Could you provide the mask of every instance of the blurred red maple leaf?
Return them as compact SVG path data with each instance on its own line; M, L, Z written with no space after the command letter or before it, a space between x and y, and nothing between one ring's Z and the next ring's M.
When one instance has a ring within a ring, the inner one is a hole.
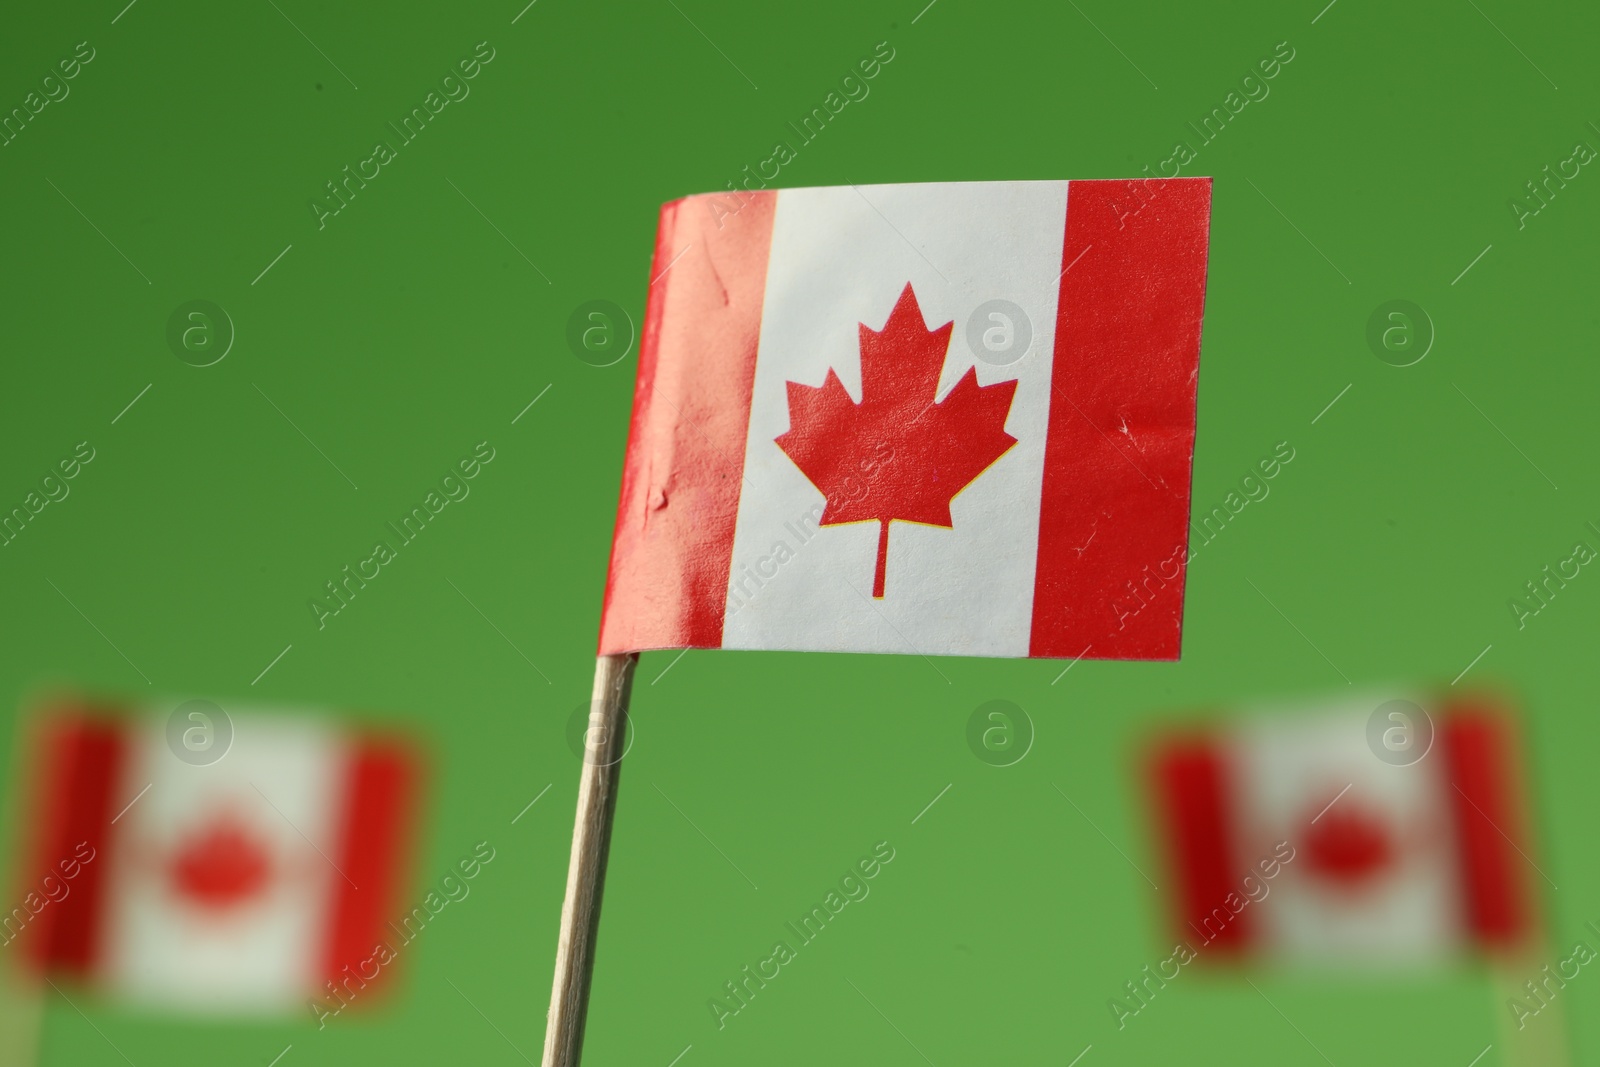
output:
M266 887L272 876L271 856L243 822L225 814L187 841L172 858L170 868L171 883L179 896L200 907L212 910L225 910L256 896Z
M787 381L791 428L774 441L827 499L820 526L877 521L880 525L873 597L884 597L889 524L895 520L952 528L949 501L1017 442L1003 429L1017 385L1015 379L979 387L975 368L970 368L941 402L935 398L954 322L928 330L912 288L908 282L881 332L859 324L862 400L856 404L831 367L821 388Z
M1397 859L1396 847L1382 818L1362 809L1353 800L1332 811L1325 807L1319 815L1312 819L1305 832L1309 869L1315 874L1342 888L1354 889L1393 865Z

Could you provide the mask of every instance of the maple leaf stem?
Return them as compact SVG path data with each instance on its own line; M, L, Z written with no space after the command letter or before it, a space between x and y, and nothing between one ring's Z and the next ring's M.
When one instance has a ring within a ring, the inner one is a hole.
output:
M873 597L877 599L883 599L885 594L886 564L890 519L881 520L874 584Z

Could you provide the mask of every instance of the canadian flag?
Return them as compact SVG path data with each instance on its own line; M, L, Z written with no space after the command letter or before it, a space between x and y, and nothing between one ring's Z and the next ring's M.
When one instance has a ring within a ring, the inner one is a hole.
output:
M231 743L219 760L199 764L179 757L164 717L105 714L103 710L73 705L41 719L34 743L34 809L17 906L0 919L4 935L40 973L81 981L119 998L183 1012L245 1014L299 1011L371 954L397 912L420 767L405 742L343 730L321 719L255 714L233 715ZM217 724L196 719L190 730L210 730Z
M1210 179L1049 181L852 186L690 196L662 208L602 624L601 654L678 646L1013 656L1176 659L1180 646L1199 346L1206 274Z
M1166 861L1166 886L1175 932L1200 956L1246 951L1291 961L1362 965L1437 961L1470 950L1524 949L1534 929L1530 880L1537 875L1528 841L1512 719L1482 698L1349 701L1297 715L1259 715L1228 726L1166 738L1153 748L1148 764Z

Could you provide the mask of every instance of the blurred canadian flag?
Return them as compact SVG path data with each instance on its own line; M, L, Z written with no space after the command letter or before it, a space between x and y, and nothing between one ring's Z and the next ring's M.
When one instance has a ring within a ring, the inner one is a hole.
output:
M32 739L33 807L14 905L0 919L0 939L44 977L72 979L119 998L186 1012L244 1014L301 1011L350 965L368 957L399 909L401 878L410 842L420 766L413 750L401 740L351 731L319 718L223 714L227 739L222 751L196 757L191 739L225 727L203 713L191 726L158 717L116 715L82 705L58 707L39 719Z
M1497 705L1482 699L1418 699L1350 701L1297 715L1269 714L1160 739L1147 763L1170 884L1169 901L1176 930L1200 956L1241 952L1290 961L1363 965L1425 963L1476 949L1514 951L1527 946L1535 928L1530 878L1537 876L1527 832L1513 721Z

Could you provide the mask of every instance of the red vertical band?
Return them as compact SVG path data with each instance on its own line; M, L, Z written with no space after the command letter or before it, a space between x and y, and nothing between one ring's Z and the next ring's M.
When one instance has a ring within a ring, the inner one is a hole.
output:
M353 975L370 984L384 972L380 942L393 946L396 939L386 925L398 917L404 905L400 897L407 863L407 841L412 830L420 772L415 752L398 742L367 740L356 748L348 761L344 794L342 837L335 856L342 876L336 880L325 950L324 975L336 982Z
M1072 181L1068 197L1044 471L1030 656L1177 659L1180 649L1200 334L1205 290L1211 179L1197 178L1160 181Z
M632 419L601 625L601 655L652 648L720 646L747 436L776 192L700 195L669 203L662 208L641 345Z
M41 971L88 978L99 959L109 843L119 806L132 798L119 796L127 745L121 729L113 720L100 717L96 708L61 708L41 723L36 746L37 774L30 855L16 899L21 903L0 917L1 940L19 939L29 964Z
M1523 854L1530 849L1521 808L1514 733L1509 719L1479 701L1469 701L1446 707L1438 740L1447 779L1447 799L1453 813L1459 852L1467 931L1481 943L1493 947L1513 947L1531 931L1528 879Z
M1229 911L1225 903L1244 869L1235 837L1230 785L1230 769L1224 754L1207 740L1191 740L1167 744L1156 752L1150 768L1161 828L1169 859L1169 877L1177 881L1176 919L1180 935L1192 945L1233 951L1250 941L1250 913Z

